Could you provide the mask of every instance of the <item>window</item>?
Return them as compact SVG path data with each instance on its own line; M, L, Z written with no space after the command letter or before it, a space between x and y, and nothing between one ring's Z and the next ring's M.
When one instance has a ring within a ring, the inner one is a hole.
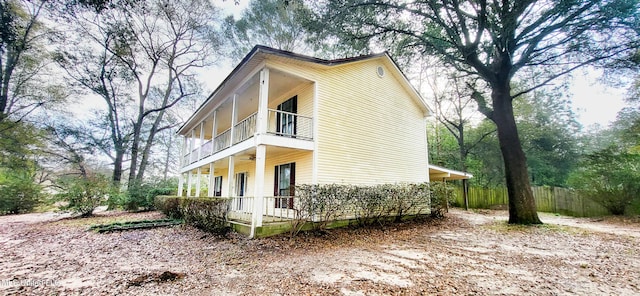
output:
M274 183L275 207L283 209L289 209L293 208L293 197L295 194L294 190L295 184L295 163L282 164L284 165L275 166Z
M214 196L222 196L222 176L216 176L214 179Z
M277 120L276 129L276 133L279 135L294 137L297 133L296 126L297 119L296 115L297 111L297 96L295 96L277 106L278 113Z

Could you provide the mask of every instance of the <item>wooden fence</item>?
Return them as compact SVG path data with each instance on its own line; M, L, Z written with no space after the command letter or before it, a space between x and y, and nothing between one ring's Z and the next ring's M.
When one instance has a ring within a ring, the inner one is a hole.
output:
M579 217L591 217L609 215L610 213L601 205L586 197L579 195L576 191L564 188L554 187L532 187L533 193L538 211L556 213ZM508 201L507 188L487 188L469 187L468 198L469 208L502 208L507 209ZM461 187L456 187L456 205L464 205L464 201Z

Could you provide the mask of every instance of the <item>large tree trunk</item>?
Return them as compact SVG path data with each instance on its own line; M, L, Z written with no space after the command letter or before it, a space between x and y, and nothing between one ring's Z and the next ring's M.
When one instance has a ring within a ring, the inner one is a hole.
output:
M114 167L112 179L113 185L117 188L119 188L123 171L123 165L124 151L121 149L116 149L116 151L114 159Z
M134 129L131 147L131 164L130 164L128 180L127 188L131 188L131 187L136 181L136 176L137 170L140 141L141 128L143 119L141 117L141 113L140 113L137 121L134 125Z
M493 87L492 95L493 105L493 120L497 127L499 142L505 166L505 172L509 201L509 223L514 224L540 224L542 223L538 217L535 202L530 183L527 169L526 158L521 145L514 116L509 84L505 83L502 87Z
M152 146L155 141L155 137L158 131L161 122L162 122L165 111L160 111L153 124L150 130L142 153L142 157L136 178L137 182L142 182L146 168L148 164ZM166 99L163 105L166 106Z

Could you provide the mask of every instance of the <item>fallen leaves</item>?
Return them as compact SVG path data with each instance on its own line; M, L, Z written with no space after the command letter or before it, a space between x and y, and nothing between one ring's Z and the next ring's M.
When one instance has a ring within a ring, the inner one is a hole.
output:
M494 294L514 295L529 294L602 294L631 295L640 293L637 282L640 275L640 239L634 237L563 226L521 227L508 226L494 211L476 214L454 210L446 220L431 220L362 228L337 229L318 234L303 233L293 239L286 236L252 240L233 232L225 238L213 236L186 225L99 234L86 230L89 225L125 221L161 219L162 215L153 212L145 213L108 212L93 218L57 221L36 216L0 216L0 280L50 280L59 285L24 287L0 286L2 294L79 294L134 295L162 294L169 295L231 294L254 295L437 295ZM616 220L612 223L584 219L578 221L582 227L595 223L606 232L611 226L637 230L640 226L624 224Z

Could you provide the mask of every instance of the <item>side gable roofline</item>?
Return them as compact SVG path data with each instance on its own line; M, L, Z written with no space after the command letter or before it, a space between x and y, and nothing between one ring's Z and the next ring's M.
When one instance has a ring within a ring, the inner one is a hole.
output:
M333 66L370 59L384 56L388 58L396 69L401 75L403 79L403 83L411 90L426 109L428 114L434 113L433 112L424 99L410 82L406 76L401 70L397 63L390 55L387 51L382 53L363 55L355 57L329 60L313 57L292 52L273 48L261 45L255 45L252 49L238 64L231 72L186 121L181 126L176 133L180 134L188 123L195 117L196 117L210 100L225 87L229 80L233 78L253 57L261 53L295 59L299 60L327 66Z

